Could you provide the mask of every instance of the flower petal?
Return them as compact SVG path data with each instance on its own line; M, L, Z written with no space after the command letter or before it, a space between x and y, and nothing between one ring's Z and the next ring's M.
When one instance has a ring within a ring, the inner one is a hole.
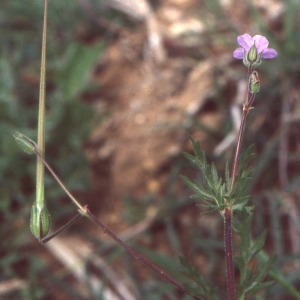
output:
M253 38L254 41L257 48L258 53L260 53L264 51L264 50L268 48L269 43L267 39L263 36L259 35L255 35Z
M270 59L274 58L279 54L276 52L277 51L271 48L269 48L265 49L262 53L262 58Z
M237 59L243 59L244 55L244 49L242 48L237 48L233 53L233 57Z
M243 47L247 52L253 44L254 42L252 38L249 34L243 34L245 35L241 35L237 37L237 41L239 45Z

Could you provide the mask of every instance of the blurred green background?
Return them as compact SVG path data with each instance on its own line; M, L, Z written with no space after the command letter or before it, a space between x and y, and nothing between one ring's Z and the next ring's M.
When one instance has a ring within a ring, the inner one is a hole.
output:
M65 249L51 241L47 247L40 245L31 235L29 228L30 209L35 197L35 157L23 153L13 139L12 134L16 129L35 140L37 119L43 4L41 0L3 0L0 4L0 179L1 242L0 259L0 299L190 299L142 267L112 243L101 240L102 233L90 229L93 225L80 223L67 232L79 240ZM232 3L227 7L219 0L195 1L169 1L170 7L185 11L185 15L198 11L197 16L206 26L200 41L192 32L186 32L176 40L161 32L167 60L176 56L190 63L192 69L201 62L227 52L230 57L236 46L236 36L247 32L264 34L280 55L273 62L265 61L259 70L262 83L255 105L255 109L249 116L249 127L244 137L245 148L254 143L256 151L252 184L248 189L256 206L254 220L253 235L257 236L265 227L269 230L265 251L278 254L277 266L294 286L300 289L300 206L298 185L300 181L299 97L300 63L300 9L298 0L270 2L269 8L245 0L239 11ZM71 191L79 195L89 195L90 169L84 150L93 129L110 116L109 111L98 113L95 107L102 88L93 74L112 41L123 39L112 28L128 29L133 34L143 26L143 20L134 20L131 15L109 5L104 1L68 1L50 0L49 4L47 50L47 91L46 158ZM166 173L167 179L163 191L158 195L146 194L142 199L129 195L123 197L123 210L116 215L133 229L139 232L130 243L180 280L187 280L180 274L178 256L182 251L212 281L221 287L217 293L220 300L225 298L225 278L219 267L223 264L222 219L217 214L203 219L207 224L199 229L197 221L201 211L194 208L197 202L188 198L190 191L184 188L178 179L180 174L191 175L195 170L179 155L172 158L167 168L159 171ZM228 63L214 69L215 92L202 113L220 110L228 116L217 132L203 126L195 115L187 132L194 132L200 129L212 134L212 142L215 146L231 131L230 106L237 89L234 80L222 88L218 78L234 72L238 79L247 76L242 63L229 58ZM52 178L47 174L45 185L47 205L55 228L75 214L75 209ZM295 299L281 285L274 284L255 299ZM163 1L148 1L159 22L164 22L162 11ZM68 249L76 248L80 244L83 249L72 261ZM224 160L232 155L228 153L217 159L218 168L224 168ZM183 238L182 221L189 229L188 238ZM155 204L154 218L146 217ZM66 254L65 258L56 253L53 246ZM211 153L207 153L208 159L216 159ZM181 123L178 130L187 130ZM217 22L211 26L210 20Z

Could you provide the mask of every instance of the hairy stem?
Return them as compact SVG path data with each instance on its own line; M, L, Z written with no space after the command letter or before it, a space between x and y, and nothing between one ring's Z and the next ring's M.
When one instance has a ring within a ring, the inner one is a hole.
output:
M229 300L235 300L235 287L234 266L233 262L232 239L232 209L228 206L224 211L224 233L225 255L227 275L227 282L228 296ZM255 97L255 93L250 93L250 78L252 71L252 65L248 66L247 81L247 86L246 99L243 108L241 123L238 136L234 158L231 180L230 185L230 190L232 190L234 185L238 168L242 140L246 122L246 118L253 102Z
M224 228L225 250L226 269L227 273L227 282L228 296L230 300L234 300L235 298L235 292L234 271L233 259L232 244L232 213L231 209L227 208L224 211Z
M243 135L245 126L246 118L253 102L255 95L255 94L250 93L249 85L249 81L252 70L251 64L248 69L247 80L248 85L247 88L246 100L243 107L243 111L242 116L241 123L238 136L236 148L235 153L233 166L231 180L230 189L232 190L234 184L237 171L238 167L240 152L242 140Z
M204 300L203 298L196 296L192 296L192 294L186 290L184 289L183 285L161 269L159 268L150 261L145 257L122 241L101 222L90 212L87 206L84 207L87 215L93 223L99 227L127 251L135 258L139 260L166 280L175 286L182 292L191 296L196 300Z

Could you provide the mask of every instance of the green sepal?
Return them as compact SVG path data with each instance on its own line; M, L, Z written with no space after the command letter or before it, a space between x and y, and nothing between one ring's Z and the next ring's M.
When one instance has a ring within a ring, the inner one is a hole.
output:
M250 48L247 55L247 59L249 63L253 63L256 62L257 58L258 55L257 50L255 43L250 47Z
M247 54L246 50L244 50L243 63L246 67L249 67L250 63L249 63L247 58Z
M259 53L257 59L256 60L252 65L253 70L255 68L256 68L261 65L262 61L261 56L262 58L262 53Z
M23 134L18 132L15 132L13 135L16 141L22 149L24 151L29 154L33 154L34 152L37 148L37 146L35 142Z
M252 69L256 68L261 65L262 61L261 57L262 55L262 53L259 53L257 56L256 60L252 62L251 63L248 59L248 54L244 49L243 64L247 67L252 66Z
M32 207L31 213L30 224L30 228L32 233L36 238L40 240L44 237L46 236L50 229L51 222L50 221L50 216L47 208L44 204L42 208L40 208L35 202Z

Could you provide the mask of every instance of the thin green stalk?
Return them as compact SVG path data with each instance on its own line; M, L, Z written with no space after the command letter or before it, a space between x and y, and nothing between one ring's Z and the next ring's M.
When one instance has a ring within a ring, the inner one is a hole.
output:
M197 296L193 296L190 292L184 289L183 285L161 269L156 266L152 262L142 255L130 247L125 243L121 240L93 215L86 206L82 207L75 197L71 194L63 183L47 162L44 157L43 157L36 148L32 150L40 159L45 165L63 189L80 210L80 214L89 218L93 223L99 227L112 238L121 246L131 254L131 255L139 260L158 274L166 280L175 286L181 291L188 295L192 296L196 300L205 300L205 299ZM79 214L65 226L70 226L80 218ZM50 240L53 236L51 236L41 240L41 242L46 242ZM53 234L55 235L59 234L63 229Z
M34 149L34 152L42 163L46 166L52 175L60 185L65 192L73 202L79 209L81 213L81 214L86 215L85 210L72 194L71 194L67 188L56 174L54 171L47 162L40 152L36 149Z
M44 166L42 161L37 157L36 186L36 198L31 210L30 227L32 233L40 242L44 236L46 236L49 231L50 227L50 216L48 212L47 208L45 204L44 185ZM37 148L40 153L44 156L45 148L45 143L44 139L45 133L45 81L46 59L46 42L47 24L47 20L48 0L45 0L44 5L43 35L42 44L41 67L40 79L39 102L38 129ZM20 143L23 145L30 141L22 139L22 135L17 137Z
M46 67L46 45L47 23L48 0L45 0L44 10L43 31L42 47L41 62L40 86L39 95L39 103L38 126L38 131L37 144L38 150L44 157L45 147L45 142L44 138L45 134L45 81L46 77L45 73ZM41 210L44 205L44 165L42 161L37 157L36 192L36 203Z

